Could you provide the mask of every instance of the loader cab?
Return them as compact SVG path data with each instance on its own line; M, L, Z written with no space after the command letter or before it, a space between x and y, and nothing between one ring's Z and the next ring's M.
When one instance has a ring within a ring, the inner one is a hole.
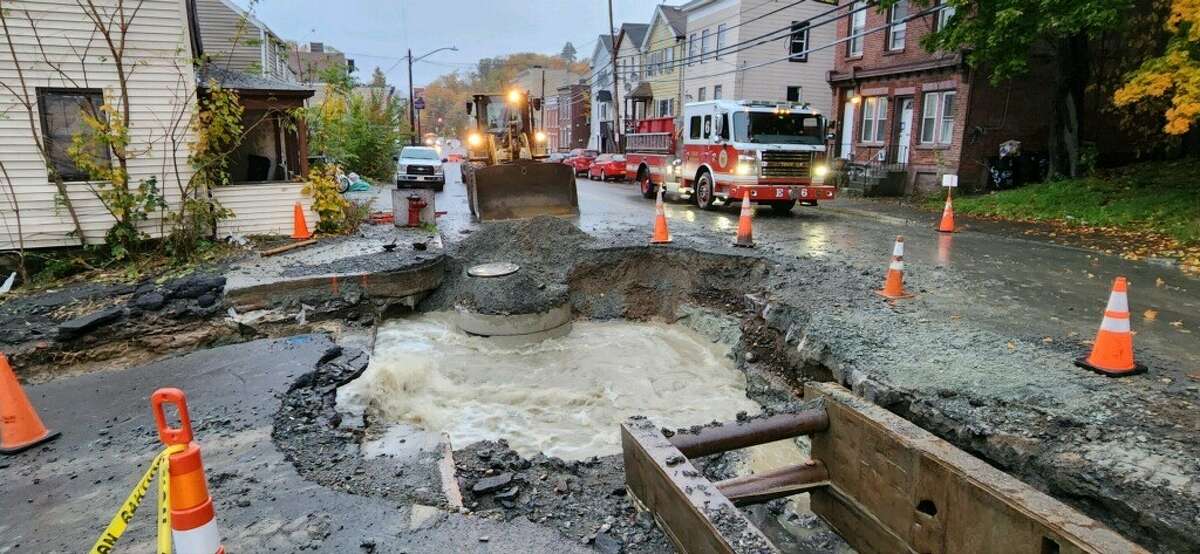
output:
M480 160L489 159L489 163L498 163L520 158L544 158L548 155L546 133L534 129L533 112L537 101L531 101L529 92L514 89L504 94L476 94L466 106L467 115L473 115L473 130L468 133L467 143L471 159Z

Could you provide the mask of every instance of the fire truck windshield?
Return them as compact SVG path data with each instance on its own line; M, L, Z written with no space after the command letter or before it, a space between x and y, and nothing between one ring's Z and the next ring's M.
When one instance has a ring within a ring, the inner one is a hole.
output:
M733 114L734 139L739 142L785 144L820 145L824 143L823 128L823 117L816 115L808 114L757 112L740 111Z

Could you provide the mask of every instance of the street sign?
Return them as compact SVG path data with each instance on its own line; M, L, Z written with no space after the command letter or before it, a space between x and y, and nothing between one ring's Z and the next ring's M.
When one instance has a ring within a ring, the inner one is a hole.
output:
M942 176L942 186L948 188L958 188L958 175L947 174Z
M425 102L423 98L417 97L414 101L414 109L421 110L425 109Z

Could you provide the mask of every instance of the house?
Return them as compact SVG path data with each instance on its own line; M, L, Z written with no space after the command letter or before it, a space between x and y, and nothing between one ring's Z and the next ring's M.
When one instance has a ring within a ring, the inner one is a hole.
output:
M276 35L262 22L236 5L230 0L192 0L194 4L194 15L201 32L201 46L208 59L220 68L287 82L298 82L296 74L290 65L291 45Z
M599 35L590 60L592 104L590 118L591 134L588 143L588 148L603 152L616 152L616 136L613 128L612 53L613 35Z
M833 53L828 49L809 51L813 46L829 44L835 40L836 28L832 25L817 25L810 28L809 23L831 9L831 4L822 1L790 3L786 6L751 0L693 0L679 7L686 17L687 34L686 61L684 68L684 102L692 102L719 99L736 99L801 102L828 114L832 105L831 91L825 78L833 67ZM761 43L743 43L762 36L772 37ZM790 34L779 33L792 27Z
M561 87L557 91L559 134L559 149L565 151L577 148L587 148L590 132L590 87L582 82Z
M353 59L348 59L345 54L332 47L321 42L311 42L303 45L296 45L290 48L288 64L299 80L304 83L316 83L322 81L322 73L332 68L344 68L348 74L355 70L355 63Z
M189 123L198 98L213 81L242 92L241 100L248 113L261 113L230 165L233 184L212 188L211 196L234 214L221 222L214 234L290 234L294 202L310 208L312 200L300 193L307 155L303 129L281 118L309 92L286 82L238 72L212 65L198 69L192 64L203 52L204 36L195 16L199 4L188 0L139 0L139 10L128 12L126 42L137 46L123 52L130 106L128 173L131 185L154 180L166 205L177 208L193 176L187 147L194 138ZM4 15L14 49L9 52L7 40L0 42L0 70L6 85L0 93L0 189L7 200L0 202L0 250L101 244L115 221L95 191L107 185L97 181L66 152L74 137L89 134L83 113L104 104L119 104L118 66L104 45L85 51L78 47L94 39L97 29L78 3L73 0L6 1ZM162 237L169 228L169 210L155 210L139 228L151 237ZM96 161L114 163L111 150L97 150ZM117 0L106 0L95 4L109 7Z
M686 16L680 9L660 4L656 9L639 49L641 53L642 81L628 96L634 104L642 103L646 115L652 117L681 117L682 73L679 69L684 55L683 45L686 38Z
M560 125L559 118L559 98L557 92L553 95L547 97L544 106L544 120L543 129L547 136L547 140L548 152L557 152L561 151Z
M945 174L958 175L961 187L978 188L987 182L989 160L998 156L1001 142L1020 140L1023 152L1045 151L1051 122L1046 114L1053 113L1043 84L1051 77L1034 63L1027 78L998 85L990 84L986 71L969 68L961 52L928 52L920 45L921 38L953 18L954 8L946 6L910 20L909 15L926 8L907 0L881 11L869 2L841 2L848 14L837 23L838 38L845 41L834 49L834 69L826 76L833 93L836 155L848 161L851 168L851 187L867 194L878 194L936 190Z
M627 102L627 98L641 82L642 78L640 47L649 28L648 24L623 23L616 37L615 47L617 51L617 61L614 73L619 79L614 106L621 106L620 115L623 123L617 128L622 134L632 127L633 121L645 115L632 110L634 105Z

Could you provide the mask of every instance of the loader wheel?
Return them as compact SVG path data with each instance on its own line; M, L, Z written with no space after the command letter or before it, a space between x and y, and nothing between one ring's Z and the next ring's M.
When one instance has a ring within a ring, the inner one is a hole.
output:
M642 171L639 175L638 180L641 193L644 198L649 199L654 199L656 195L656 189L652 182L648 171Z
M712 177L706 170L700 174L695 186L695 198L697 206L701 209L706 210L710 210L714 209L714 191Z

